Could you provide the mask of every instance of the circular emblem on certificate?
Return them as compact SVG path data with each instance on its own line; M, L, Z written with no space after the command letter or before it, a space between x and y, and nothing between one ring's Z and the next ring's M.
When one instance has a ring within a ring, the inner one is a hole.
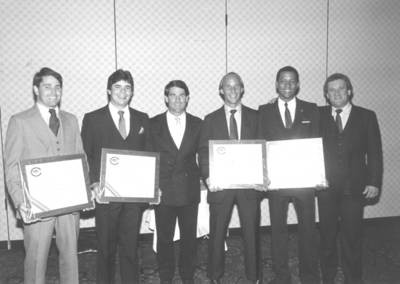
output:
M226 150L224 146L220 146L216 148L216 152L221 155L225 154L226 152Z
M115 156L114 156L110 158L110 163L113 165L118 165L119 163L119 158Z
M41 169L39 167L35 167L31 169L31 175L35 177L37 177L41 175Z

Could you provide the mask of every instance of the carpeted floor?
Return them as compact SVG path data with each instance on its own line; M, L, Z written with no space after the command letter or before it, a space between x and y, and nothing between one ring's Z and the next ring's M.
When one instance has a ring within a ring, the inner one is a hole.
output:
M400 283L400 217L392 218L376 219L365 221L364 256L363 260L364 270L364 279L366 284ZM13 242L11 251L7 250L3 241L0 251L0 283L23 283L23 254L22 242ZM246 283L244 275L242 245L239 229L231 230L230 235L227 239L228 249L226 253L226 260L225 275L222 283ZM95 254L96 244L93 230L82 230L79 243L80 283L95 283ZM159 283L155 255L151 249L152 239L151 235L146 235L141 238L139 252L142 271L141 275L142 283ZM261 237L262 243L264 284L274 277L271 271L270 244L270 233L269 228L263 228ZM195 278L195 283L208 283L206 275L207 259L207 239L200 239L198 243L198 263ZM294 284L299 283L298 272L297 243L296 226L290 226L290 232L289 245L290 267ZM57 253L56 248L52 246L48 262L47 283L58 283ZM343 283L343 276L339 270L336 283ZM179 277L175 276L175 283L181 283ZM120 283L118 278L116 283Z

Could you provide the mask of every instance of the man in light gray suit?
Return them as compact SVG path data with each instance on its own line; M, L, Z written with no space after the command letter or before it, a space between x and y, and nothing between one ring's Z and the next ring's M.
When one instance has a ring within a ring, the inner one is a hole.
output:
M36 103L29 109L12 116L9 122L6 137L5 165L8 190L18 214L23 220L24 245L26 254L24 264L24 283L34 283L38 284L45 283L45 278L48 254L54 230L56 231L56 242L59 252L60 283L64 284L79 283L78 274L77 243L79 228L79 213L77 212L41 220L33 217L31 213L24 203L23 191L18 168L19 161L34 158L83 153L81 138L77 118L73 115L59 109L62 92L62 76L53 70L45 67L35 74L33 81L33 90Z

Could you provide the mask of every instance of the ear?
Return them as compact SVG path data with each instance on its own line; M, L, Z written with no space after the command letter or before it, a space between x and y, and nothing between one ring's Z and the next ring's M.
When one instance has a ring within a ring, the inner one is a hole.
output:
M166 96L164 96L164 100L167 105L168 105L168 97Z
M39 90L37 86L33 86L33 91L36 96L40 95L39 94Z

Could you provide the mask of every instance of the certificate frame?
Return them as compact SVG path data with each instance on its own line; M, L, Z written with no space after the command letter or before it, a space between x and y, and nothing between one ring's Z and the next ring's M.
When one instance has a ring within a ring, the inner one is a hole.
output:
M266 161L266 153L265 140L209 140L209 172L210 186L226 189L232 189L245 188L249 189L260 186L266 188L268 184ZM247 170L250 166L257 169L251 175ZM244 155L241 151L250 150ZM240 154L238 155L234 155L235 152Z
M34 215L34 217L41 218L53 217L78 211L85 209L94 209L94 204L91 193L89 177L88 173L89 169L85 154L73 154L71 155L66 155L28 159L19 162L20 171L24 193L24 200L27 207Z
M102 194L99 198L101 202L133 202L154 203L158 203L160 199L159 192L159 178L160 156L159 152L152 152L129 150L112 149L108 148L102 148L101 158L100 181L100 186ZM128 172L127 166L131 165L133 169L132 174L136 177L136 181L131 175L126 174L115 178L119 173ZM140 189L136 194L127 195L126 183L135 190ZM150 172L150 178L143 174L146 170ZM143 175L152 179L142 180ZM134 170L139 170L140 176ZM118 170L113 167L121 167ZM141 162L139 167L137 165Z
M270 141L266 141L267 163L267 168L269 175L270 183L269 190L286 189L313 188L323 189L329 186L326 178L323 145L321 136L317 138L308 138Z

